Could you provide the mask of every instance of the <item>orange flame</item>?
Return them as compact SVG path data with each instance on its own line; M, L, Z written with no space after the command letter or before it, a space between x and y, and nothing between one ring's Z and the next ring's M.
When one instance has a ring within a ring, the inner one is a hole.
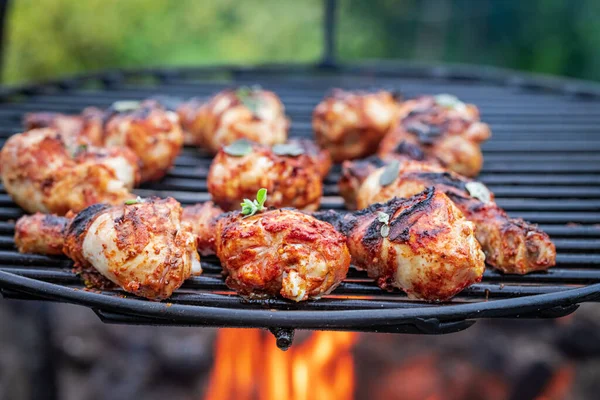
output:
M353 398L354 388L354 368L351 350L359 334L350 332L314 332L306 341L294 345L286 352L279 350L272 335L257 329L220 329L216 343L215 363L211 375L205 400L249 399L274 400L307 400L332 398L344 400Z
M575 367L570 363L566 363L565 365L561 366L551 379L549 384L545 388L543 392L536 400L558 400L568 398L571 390L575 374Z

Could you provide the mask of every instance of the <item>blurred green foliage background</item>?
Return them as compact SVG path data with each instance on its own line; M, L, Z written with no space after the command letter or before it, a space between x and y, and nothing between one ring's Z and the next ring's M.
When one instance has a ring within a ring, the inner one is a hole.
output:
M269 62L314 62L322 54L322 0L73 0L11 0L7 18L3 82L10 83L35 80L105 68L169 65L198 65L232 63L251 64ZM338 56L343 61L366 59L397 59L430 62L454 62L492 65L553 74L600 80L600 0L339 0L337 35Z

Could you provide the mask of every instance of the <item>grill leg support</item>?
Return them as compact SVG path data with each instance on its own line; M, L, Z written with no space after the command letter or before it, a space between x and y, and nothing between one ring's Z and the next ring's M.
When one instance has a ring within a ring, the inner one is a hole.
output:
M289 349L293 342L295 332L293 329L283 328L269 328L269 331L275 336L276 340L277 347L282 350L285 351Z

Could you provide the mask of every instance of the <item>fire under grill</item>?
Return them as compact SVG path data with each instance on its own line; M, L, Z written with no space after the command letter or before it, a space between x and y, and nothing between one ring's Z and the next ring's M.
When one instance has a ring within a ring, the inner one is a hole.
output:
M307 67L213 68L123 72L113 71L13 89L6 89L0 93L0 136L2 141L20 130L23 113L38 111L77 113L87 106L107 107L116 100L141 99L159 94L182 97L207 96L226 87L259 84L280 96L292 121L291 137L312 137L311 114L314 107L331 88L364 89L379 87L401 91L407 97L423 94L451 93L480 107L483 120L491 125L494 137L483 145L485 163L480 179L496 193L497 203L512 215L537 223L554 239L558 251L557 266L546 272L523 276L505 275L488 268L482 282L467 289L449 303L433 304L410 300L400 291L392 293L383 292L362 272L351 270L346 281L330 295L318 301L299 303L277 300L249 302L241 299L225 286L218 260L214 257L202 257L204 275L189 280L167 302L159 303L139 299L118 290L100 292L86 290L81 280L71 270L72 263L67 258L20 254L15 250L13 239L14 222L22 213L2 188L0 195L0 287L4 297L76 303L92 308L104 322L134 324L249 327L269 328L277 337L279 346L285 348L291 343L294 329L318 329L439 334L462 330L473 324L477 318L540 318L564 316L576 310L579 302L598 301L600 293L600 90L587 83L531 77L496 70L429 68L374 66L325 68ZM211 157L195 148L185 148L168 176L159 182L145 185L135 192L141 196L173 196L185 205L208 200L206 180ZM343 203L336 188L341 169L335 166L325 181L322 208L343 209Z

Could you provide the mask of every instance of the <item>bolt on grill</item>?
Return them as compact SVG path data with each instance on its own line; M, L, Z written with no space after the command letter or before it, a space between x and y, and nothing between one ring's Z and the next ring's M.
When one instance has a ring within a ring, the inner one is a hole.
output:
M22 213L2 188L0 195L0 287L5 298L44 299L76 303L90 307L106 322L135 324L264 327L276 334L280 347L291 344L294 329L330 329L385 332L444 333L465 329L481 317L556 317L566 315L577 309L578 303L600 299L600 91L591 84L529 77L490 70L401 67L340 67L339 68L287 67L182 69L103 73L0 91L0 143L21 130L21 118L25 112L44 111L76 113L86 106L106 107L116 100L142 99L158 94L182 97L207 96L226 87L257 84L274 91L280 96L292 121L290 137L312 137L311 114L314 107L331 88L364 89L380 87L401 91L407 97L423 94L451 93L480 107L483 120L492 126L493 138L483 145L485 165L479 178L495 193L498 204L514 216L537 223L550 234L557 247L557 266L547 272L518 276L504 275L488 268L482 282L466 289L449 303L431 304L410 300L400 292L384 293L362 272L351 270L346 281L330 295L318 301L295 304L283 300L243 301L225 286L218 260L214 257L202 257L204 275L190 279L165 303L154 303L127 296L119 290L98 292L84 290L83 282L71 271L71 262L65 258L20 254L15 250L13 239L14 222ZM160 182L145 185L135 191L141 196L173 196L185 205L208 200L206 180L211 157L195 148L185 148L172 171ZM342 209L344 205L336 189L341 169L335 167L325 181L322 208Z

